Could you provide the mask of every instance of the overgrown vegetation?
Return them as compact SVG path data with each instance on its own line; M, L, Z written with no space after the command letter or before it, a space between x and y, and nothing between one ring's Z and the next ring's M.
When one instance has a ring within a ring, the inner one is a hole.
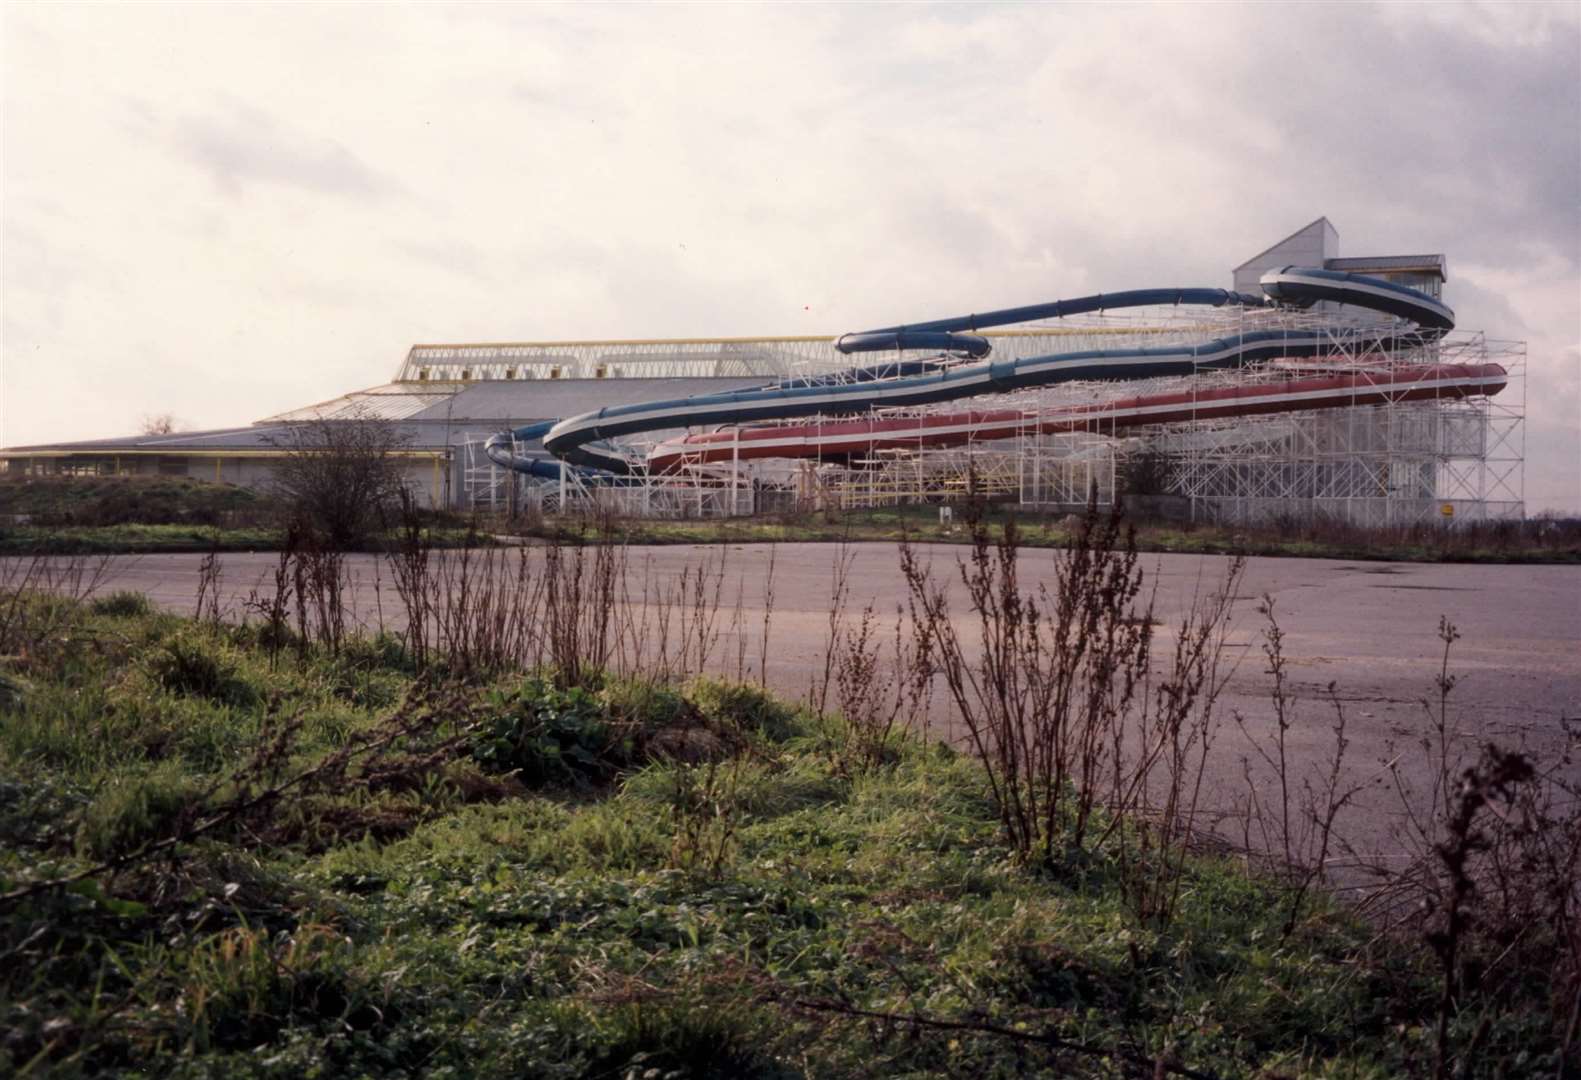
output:
M77 477L0 474L0 556L47 554L56 555L277 550L292 544L291 525L302 516L292 501L239 486L180 477L132 476ZM486 545L492 541L464 516L425 510L420 519L425 542L439 546ZM382 525L347 543L355 549L379 550L399 541L396 533ZM400 516L392 513L379 520L389 524Z
M1296 519L1254 527L1166 521L1134 521L1137 551L1280 557L1333 558L1416 562L1581 563L1581 519L1546 519L1447 526L1440 523L1380 528ZM955 520L941 523L935 504L889 508L765 515L746 519L682 520L623 519L609 523L611 537L630 544L784 543L803 542L914 542L971 544L963 507L955 507ZM993 539L999 539L1006 521L1015 520L1020 546L1032 548L1063 548L1072 543L1079 530L1080 515L1032 516L989 505L980 511ZM563 540L586 531L583 522L562 519L500 521L491 531Z
M7 474L0 478L0 517L25 516L30 524L46 527L103 527L132 524L237 528L266 526L276 511L268 499L247 488L180 477L146 476L36 476Z
M337 552L364 546L391 523L405 493L404 475L411 437L394 422L368 412L362 414L288 422L264 440L282 454L273 466L271 490L287 512L292 527L310 533L314 542Z
M1206 588L1182 627L1159 629L1124 521L1090 513L1046 595L1016 579L1016 532L996 538L974 521L958 594L911 559L912 612L890 627L872 610L850 611L836 562L826 677L805 706L789 706L752 683L772 636L732 607L722 561L702 562L681 579L652 580L603 537L547 552L433 552L418 537L388 558L410 629L366 638L340 617L343 566L310 544L283 552L273 589L226 619L163 616L124 593L98 599L92 566L37 568L0 581L0 957L0 1071L18 1075L698 1077L713 1076L1557 1076L1574 1069L1581 1000L1577 891L1581 828L1572 769L1463 743L1452 716L1452 626L1423 736L1438 778L1428 793L1400 788L1410 841L1364 904L1342 904L1307 864L1346 801L1268 742L1249 791L1277 772L1285 795L1246 802L1264 858L1207 843L1196 809L1204 762L1215 746L1217 666L1236 578ZM918 735L935 690L964 711L977 753L967 755ZM1263 639L1276 675L1282 642L1270 609ZM1278 731L1303 722L1274 684Z

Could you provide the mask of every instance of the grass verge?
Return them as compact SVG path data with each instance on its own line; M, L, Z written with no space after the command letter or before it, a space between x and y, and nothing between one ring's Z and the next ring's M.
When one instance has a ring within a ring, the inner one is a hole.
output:
M1264 527L1234 527L1187 523L1136 522L1138 551L1417 562L1581 563L1581 523L1532 521L1463 526L1453 529L1435 526L1368 529L1331 523L1284 522ZM936 506L906 507L768 516L763 518L667 521L647 519L626 519L599 523L599 530L615 541L636 544L687 544L857 542L971 543L970 531L963 521L941 523ZM982 516L994 540L1001 538L1006 521L1015 518L1021 546L1035 548L1069 547L1079 529L1076 517L1050 518L986 508ZM501 522L491 531L565 540L582 537L589 531L583 522L550 519L530 526Z
M1321 896L1292 931L1277 887L1235 860L1196 853L1183 859L1179 906L1168 924L1138 920L1123 894L1124 866L1103 850L1068 847L1053 861L1013 858L978 761L896 733L887 752L853 768L838 718L813 719L757 690L705 680L665 687L589 673L575 685L513 672L462 685L421 677L390 642L353 642L283 660L258 648L256 633L161 616L124 596L77 613L71 632L8 660L12 689L0 709L0 1072L17 1075L658 1077L929 1076L1390 1076L1429 1072L1437 1000L1430 958L1395 946ZM1518 1000L1491 1014L1469 992L1456 1017L1469 1075L1559 1074L1557 1039L1549 1015Z

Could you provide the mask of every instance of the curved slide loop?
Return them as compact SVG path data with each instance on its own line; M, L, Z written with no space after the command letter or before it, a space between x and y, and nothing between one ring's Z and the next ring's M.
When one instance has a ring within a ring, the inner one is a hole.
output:
M1189 304L1211 306L1237 305L1260 307L1266 302L1261 298L1219 289L1149 289L1091 296L1018 307L844 335L835 341L835 348L842 353L878 351L888 349L921 348L963 352L974 359L986 356L992 348L986 338L960 333L1032 321L1132 307Z
M495 465L517 471L538 479L551 481L560 479L562 463L545 452L535 455L532 450L555 425L556 421L534 423L491 436L484 444L484 452ZM942 358L929 359L905 359L815 376L798 376L785 378L762 388L766 390L816 387L872 382L939 371L944 363ZM614 451L586 446L584 464L597 460L597 467L573 469L582 482L605 483L612 481L612 475L635 471L641 465Z
M925 348L979 361L946 366L946 357L920 361L906 360L824 376L790 379L759 388L605 408L549 424L534 424L492 437L485 448L495 463L544 478L559 477L559 463L513 453L510 444L542 440L543 449L561 461L599 472L582 474L592 480L603 474L627 475L666 465L666 458L642 462L600 442L643 432L719 424L732 425L809 416L857 415L878 407L923 405L1075 380L1118 380L1189 374L1204 368L1228 368L1288 356L1323 356L1337 348L1325 330L1257 330L1192 345L1066 352L997 363L985 361L989 342L973 332L986 328L1121 308L1176 305L1307 306L1319 302L1347 304L1414 322L1375 344L1385 352L1421 346L1453 328L1454 312L1428 295L1375 277L1310 268L1287 267L1264 274L1260 281L1268 300L1222 289L1152 289L1103 294L875 330L840 337L834 347L846 353ZM1496 392L1492 377L1478 379L1465 393Z
M1310 268L1286 267L1263 274L1259 282L1271 299L1287 305L1306 307L1319 300L1364 307L1412 321L1436 337L1454 328L1454 313L1450 308L1421 292L1384 280L1359 274Z
M1204 368L1236 367L1278 357L1324 355L1336 348L1330 334L1321 330L1269 330L1250 332L1194 345L1068 352L997 363L979 361L935 372L862 383L764 388L605 408L558 422L543 439L549 453L573 464L620 473L636 472L646 464L589 446L597 441L649 431L825 415L852 415L877 407L917 406L1075 380L1135 379L1188 374ZM1330 300L1410 319L1419 329L1403 331L1379 345L1388 350L1417 346L1453 327L1453 312L1426 294L1363 275L1289 267L1263 275L1263 287L1273 301L1292 306ZM1118 308L1182 304L1211 306L1264 304L1248 295L1217 289L1151 289L1099 295L888 328L842 337L835 345L846 353L893 348L915 333L947 333Z
M557 421L543 421L491 436L484 444L484 452L495 465L523 473L541 480L554 481L561 479L562 469L569 468L581 481L589 483L608 483L612 481L611 472L626 472L629 462L625 458L595 447L586 448L589 455L608 454L613 465L598 469L567 467L554 457L531 454L531 444L540 442Z

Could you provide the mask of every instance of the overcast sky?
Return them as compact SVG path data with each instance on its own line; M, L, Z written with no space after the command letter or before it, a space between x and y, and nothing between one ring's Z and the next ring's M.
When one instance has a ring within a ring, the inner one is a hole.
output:
M231 426L389 379L411 342L825 333L1105 290L1229 283L1231 268L1321 214L1339 228L1342 254L1445 252L1460 326L1529 342L1527 506L1581 511L1581 5L856 6L29 5L3 7L3 357L0 446L134 433L143 415L170 412L196 427Z

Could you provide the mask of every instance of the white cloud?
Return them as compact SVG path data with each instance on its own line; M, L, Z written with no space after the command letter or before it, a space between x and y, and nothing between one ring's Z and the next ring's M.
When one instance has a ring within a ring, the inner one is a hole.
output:
M1483 325L1491 335L1530 338L1531 493L1575 491L1577 343L1581 341L1581 89L1581 21L1573 6L1410 7L966 6L9 6L4 9L4 337L0 445L129 432L142 414L170 411L215 425L238 423L385 378L414 340L827 332L1104 289L1227 282L1231 265L1321 213L1338 223L1346 252L1444 250L1464 324L1515 317L1522 326Z

